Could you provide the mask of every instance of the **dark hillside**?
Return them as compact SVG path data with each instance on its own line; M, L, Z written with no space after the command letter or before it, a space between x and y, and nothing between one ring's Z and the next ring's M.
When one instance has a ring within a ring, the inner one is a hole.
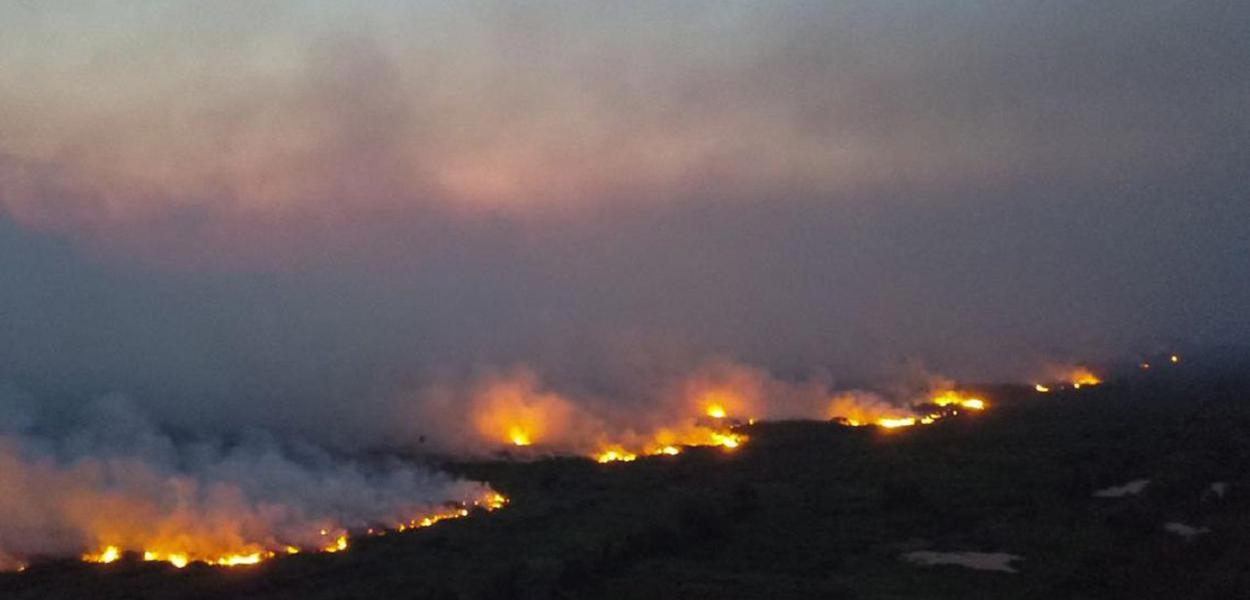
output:
M402 534L358 540L346 554L294 556L240 571L129 563L108 565L48 564L0 577L2 598L671 598L1039 598L1236 598L1250 595L1250 387L1231 379L1143 378L1043 396L1022 388L989 389L994 405L988 412L906 430L853 429L817 422L763 423L748 429L751 442L734 452L708 448L626 464L600 465L583 459L552 459L530 463L494 462L451 465L467 476L488 481L514 501L504 510ZM1021 556L1016 573L969 570L958 566L919 567L898 558L914 550L1004 552ZM1098 499L1092 492L1138 479L1152 480L1141 495ZM1163 528L1168 521L1211 529L1189 541ZM1227 482L1228 492L1220 499L1210 489L1213 482Z

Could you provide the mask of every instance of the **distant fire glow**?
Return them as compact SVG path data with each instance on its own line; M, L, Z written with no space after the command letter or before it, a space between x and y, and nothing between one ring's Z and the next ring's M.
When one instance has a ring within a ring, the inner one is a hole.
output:
M1090 386L1099 385L1102 381L1087 368L1080 367L1073 371L1070 376L1070 381L1074 388L1079 389L1083 386Z
M1089 368L1081 365L1052 365L1046 369L1046 378L1039 382L1032 384L1036 392L1043 393L1048 393L1054 390L1061 390L1069 388L1077 390L1088 387L1096 386L1102 383L1102 379Z

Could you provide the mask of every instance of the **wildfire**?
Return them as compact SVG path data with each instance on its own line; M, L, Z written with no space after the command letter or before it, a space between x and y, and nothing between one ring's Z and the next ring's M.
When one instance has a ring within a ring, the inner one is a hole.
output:
M747 436L728 429L712 429L695 425L683 435L678 435L671 430L663 430L655 436L666 441L676 437L680 439L674 443L652 442L636 450L631 450L620 444L611 444L591 455L599 463L628 462L636 461L640 456L676 456L682 452L682 447L706 446L719 447L727 451L731 451L739 447L747 441Z
M631 462L637 459L638 455L621 450L608 450L595 456L596 460L601 463L620 462Z
M853 427L873 425L889 430L932 424L945 417L957 415L960 409L971 411L984 411L988 405L984 400L978 397L964 395L954 390L945 390L934 394L925 402L909 407L902 407L886 402L876 395L864 392L848 393L835 397L829 413L836 422Z
M244 555L231 555L221 558L216 564L220 566L230 566L251 565L258 564L262 559L274 556L273 552L261 553L260 552Z
M508 435L512 444L519 447L529 446L532 444L530 437L525 430L518 426L511 426Z
M145 551L143 554L143 560L149 562L168 562L178 568L184 568L189 562L187 555L182 553L172 553L168 554L152 551ZM212 564L230 562L235 555L230 555L217 559L205 560L205 562Z
M713 443L709 445L720 446L727 449L733 449L737 448L745 441L745 437L734 433L712 433L712 437Z
M331 553L342 551L347 549L348 545L347 535L340 535L331 543L321 548L321 551Z
M1033 388L1040 393L1048 393L1055 389L1065 389L1069 387L1079 390L1083 387L1091 387L1101 384L1103 380L1087 367L1076 365L1053 365L1047 368L1048 377L1044 383L1034 383Z
M106 564L117 561L121 556L121 552L118 547L110 545L98 553L90 554L83 554L82 561Z
M914 426L917 421L915 417L905 417L903 418L883 418L878 420L877 423L881 427L889 429Z
M177 568L182 568L193 562L222 567L234 567L256 565L279 554L294 555L303 551L297 545L278 545L266 550L260 546L247 544L242 549L217 555L206 555L183 549L148 548L136 553L146 562L166 562ZM471 513L468 506L457 506L443 511L395 524L393 530L401 532L410 529L428 527L444 520L468 517ZM332 537L332 540L314 549L319 552L332 553L341 552L349 549L349 534L344 530L332 528L323 528L315 532L322 537ZM98 552L84 554L80 557L85 562L107 564L116 562L123 558L124 553L122 545L107 544ZM488 511L493 511L505 507L509 500L499 493L491 492L471 504ZM195 545L196 541L179 535L178 541L170 544L174 547ZM384 535L388 529L367 529L367 535Z
M986 409L986 404L982 399L974 397L964 397L952 390L943 392L932 398L931 403L940 407L957 406L970 410L980 411Z
M1088 369L1083 367L1079 367L1070 374L1070 382L1075 389L1079 389L1083 386L1094 386L1100 384L1101 380Z
M712 446L731 451L745 443L749 438L733 429L743 421L733 417L728 406L743 406L742 401L729 391L721 389L696 395L699 400L693 404L704 416L699 417L692 411L685 419L679 418L676 426L660 428L650 433L640 434L630 433L609 437L612 441L600 444L599 449L590 454L599 463L631 462L642 456L676 456L682 452L683 447ZM747 421L753 424L756 420L752 418Z

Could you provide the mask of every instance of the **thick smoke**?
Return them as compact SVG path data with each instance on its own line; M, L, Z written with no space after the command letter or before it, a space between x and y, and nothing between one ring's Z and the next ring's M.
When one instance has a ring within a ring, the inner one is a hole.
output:
M819 372L784 380L762 369L726 360L707 361L687 372L672 372L639 381L620 381L597 392L545 380L528 366L487 370L458 381L446 380L403 398L411 406L412 422L421 424L420 436L435 450L460 454L487 454L506 449L518 453L546 452L598 455L610 450L632 453L657 453L667 446L718 445L730 428L756 420L839 419L859 424L875 423L882 419L924 416L918 410L936 395L957 390L956 383L918 371L900 374L891 386L876 391L836 389L828 374Z
M33 414L31 398L12 389L0 390L0 515L0 569L17 567L33 558L67 556L98 552L109 546L127 551L204 560L326 547L343 534L377 526L390 527L429 515L447 513L447 503L468 504L485 498L489 488L394 459L362 462L339 458L307 443L283 442L262 431L248 431L228 441L197 438L181 439L161 431L121 395L93 400L69 418Z
M969 2L646 2L617 7L595 4L268 3L168 4L140 9L123 2L0 3L0 376L34 392L51 418L79 414L81 399L122 391L160 423L219 438L258 425L345 448L427 439L453 450L478 451L481 431L497 425L471 418L480 405L555 424L541 436L571 451L600 438L653 435L657 428L699 417L684 386L721 376L748 400L753 416L828 415L831 397L893 379L913 361L962 381L1030 381L1049 364L1097 363L1135 354L1250 342L1250 203L1247 198L1250 3L1137 1L1085 3ZM709 356L745 366L747 376L710 375ZM882 411L910 397L888 392Z

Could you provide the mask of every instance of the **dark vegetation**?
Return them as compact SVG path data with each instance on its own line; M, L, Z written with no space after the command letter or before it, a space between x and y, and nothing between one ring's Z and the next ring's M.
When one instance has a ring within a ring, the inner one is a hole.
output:
M34 566L25 573L0 575L0 598L390 598L483 599L535 598L710 599L762 598L957 599L1250 598L1250 385L1233 377L1186 377L1176 369L1091 388L1042 396L1020 387L988 388L992 410L926 427L891 432L810 422L770 423L750 427L751 442L733 453L708 448L626 464L599 465L583 459L553 459L530 463L490 462L450 465L465 476L489 481L514 500L506 510L439 524L433 528L356 541L349 553L287 557L252 568L225 570L193 565L183 569L133 562L89 566L71 561ZM919 567L899 560L900 553L915 550L1007 552L1024 556L1015 574L969 570L955 566ZM1142 496L1093 498L1093 491L1139 478L1153 480ZM1169 520L1212 529L1189 542L1161 528ZM1204 492L1217 480L1231 484L1223 500Z

